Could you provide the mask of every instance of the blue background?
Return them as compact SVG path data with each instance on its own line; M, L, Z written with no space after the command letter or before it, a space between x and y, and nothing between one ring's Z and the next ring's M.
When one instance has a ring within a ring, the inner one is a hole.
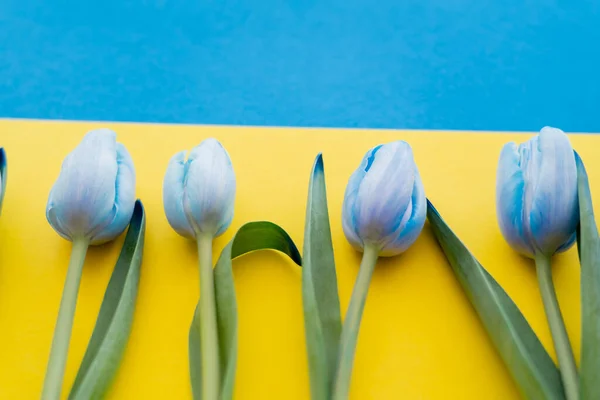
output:
M255 125L498 130L537 130L548 124L570 131L600 131L600 1L596 0L335 0L139 1L108 0L104 1L0 0L0 117Z

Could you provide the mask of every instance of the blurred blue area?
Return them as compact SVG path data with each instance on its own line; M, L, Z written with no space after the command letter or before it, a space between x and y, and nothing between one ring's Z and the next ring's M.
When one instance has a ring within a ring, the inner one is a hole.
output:
M548 124L570 131L600 131L600 0L345 0L240 0L84 1L2 0L0 7L0 117L222 124L493 130L537 130Z

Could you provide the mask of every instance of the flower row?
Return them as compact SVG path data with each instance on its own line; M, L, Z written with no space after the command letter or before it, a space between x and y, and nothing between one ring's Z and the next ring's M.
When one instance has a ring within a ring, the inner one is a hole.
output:
M551 256L571 248L580 233L588 245L579 248L583 260L590 259L591 289L582 293L582 310L595 309L587 323L594 327L583 342L596 352L589 365L600 367L600 323L595 300L600 294L597 230L594 225L584 165L562 130L546 127L524 144L507 143L501 151L497 172L496 209L501 232L514 250L536 261L541 294L558 358L558 370L513 302L454 235L428 200L410 145L402 140L370 148L349 179L344 196L342 218L344 234L351 245L364 255L343 326L341 321L328 218L322 156L317 157L311 175L303 258L285 231L269 222L250 223L241 228L223 252L213 271L212 241L228 229L233 217L237 182L229 154L216 139L206 139L188 153L183 151L171 157L163 182L163 205L168 222L177 233L198 243L201 295L190 331L190 375L194 397L211 400L231 398L235 373L236 325L235 303L230 260L249 251L271 248L284 252L303 267L303 296L312 399L348 399L354 354L370 280L378 258L397 255L407 250L418 238L428 217L442 248L525 398L594 399L600 388L583 371L579 375L554 290L550 266ZM126 297L126 287L131 284L131 302L135 302L145 227L143 208L135 196L135 170L132 157L110 129L91 130L65 160L47 201L46 218L59 235L73 242L72 255L57 321L42 396L43 400L60 398L79 284L88 247L113 240L130 227L115 273L114 290ZM108 305L107 314L124 316L109 323L120 339L117 347L109 341L94 342L95 329L86 356L89 362L112 367L91 369L85 358L71 393L77 399L105 391L119 363L103 361L102 354L112 354L118 361L127 340L134 310ZM6 158L0 151L0 207L6 184ZM101 338L111 333L99 315L97 329ZM120 265L125 275L115 274Z

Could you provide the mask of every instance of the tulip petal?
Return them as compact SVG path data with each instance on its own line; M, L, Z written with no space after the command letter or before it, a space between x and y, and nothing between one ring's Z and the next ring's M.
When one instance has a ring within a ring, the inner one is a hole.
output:
M568 240L557 249L556 253L561 253L566 251L572 247L575 243L577 239L577 233L575 232Z
M235 176L229 155L220 143L215 139L210 138L204 141L192 150L188 162L188 171L185 177L184 186L183 206L189 221L195 231L209 233L215 236L222 234L230 224L233 217L236 183Z
M523 173L520 166L521 162L520 152L518 147L513 141L505 145L501 152L497 170L496 197L496 204L497 216L501 231L503 235L512 248L524 255L531 257L533 256L533 248L529 245L526 235L523 216L525 191L525 185Z
M400 224L410 202L414 183L414 160L411 148L406 142L397 141L380 147L374 156L369 159L370 163L367 168L367 172L360 184L354 209L356 217L357 230L364 243L376 244L380 245L385 238L395 234Z
M164 180L163 187L163 200L165 213L168 221L172 228L179 234L185 237L191 238L195 238L195 233L186 216L183 206L184 184L186 169L186 163L185 161L186 151L182 151L174 155L170 160Z
M383 145L378 145L367 152L363 158L360 165L351 176L347 185L343 201L342 224L344 233L349 243L357 250L361 251L364 246L362 241L358 235L356 228L356 216L354 209L361 181L363 180L367 172L370 168L376 153Z
M125 230L131 219L133 212L136 199L135 192L136 181L134 164L130 154L123 144L117 142L117 166L118 170L115 187L115 197L114 204L115 214L112 222L92 238L91 244L100 244L112 240L119 235Z
M418 170L415 165L415 180L410 205L405 214L406 222L400 227L398 236L394 240L389 243L385 244L380 256L385 257L397 255L404 252L417 240L424 226L427 213L427 203L423 184Z
M566 134L558 129L546 127L541 130L539 137L539 143L541 158L531 209L530 222L532 235L539 250L550 255L571 239L576 229L578 221L577 171L573 149Z
M106 129L98 129L88 133L81 142L64 160L60 174L51 192L48 203L47 212L48 219L51 224L56 223L57 230L62 235L89 237L93 230L100 226L106 226L114 217L115 182L117 173L116 148L116 135L113 131Z
M64 239L72 241L72 235L67 226L64 225L56 214L56 210L52 201L54 197L53 192L55 187L53 187L50 192L48 203L46 211L46 217L48 222L59 235Z

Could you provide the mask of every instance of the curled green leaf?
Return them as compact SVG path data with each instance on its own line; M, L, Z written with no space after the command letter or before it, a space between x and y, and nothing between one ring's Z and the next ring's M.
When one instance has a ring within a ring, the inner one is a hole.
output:
M486 271L444 221L433 205L428 201L427 216L434 234L452 268L455 275L476 312L499 354L507 367L524 398L534 400L564 400L564 393L559 371L525 318L512 300L490 274Z
M598 374L600 370L600 239L595 220L591 195L587 173L584 165L580 157L576 155L578 174L578 190L580 217L580 222L578 232L578 248L580 256L581 270L581 316L582 328L580 374L580 392L582 400L591 400L600 399L600 385L598 381Z
M214 270L216 304L217 308L217 322L219 334L219 348L221 368L221 379L220 400L232 400L237 356L237 307L233 277L232 264L233 259L253 251L269 249L279 251L291 258L298 266L302 264L301 256L296 246L288 234L278 225L265 221L245 223L237 232L221 253ZM201 399L201 350L199 332L200 321L198 308L196 308L189 335L189 354L190 376L194 399Z
M118 370L130 335L134 314L139 282L144 243L145 227L145 213L141 201L137 200L123 246L119 257L106 290L95 327L69 396L69 400L81 400L100 399L104 398Z
M307 202L303 256L302 290L303 298L306 343L307 349L312 400L328 400L331 396L333 382L335 375L339 343L342 327L333 249L330 229L322 155L320 153L316 158L312 169Z

